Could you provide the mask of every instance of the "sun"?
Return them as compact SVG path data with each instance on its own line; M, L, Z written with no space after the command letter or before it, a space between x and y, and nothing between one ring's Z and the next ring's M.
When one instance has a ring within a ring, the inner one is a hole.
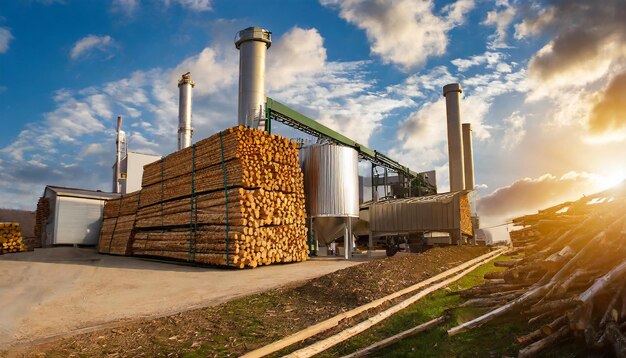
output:
M608 173L599 175L596 179L598 190L604 190L615 187L621 184L626 178L626 170L622 169Z

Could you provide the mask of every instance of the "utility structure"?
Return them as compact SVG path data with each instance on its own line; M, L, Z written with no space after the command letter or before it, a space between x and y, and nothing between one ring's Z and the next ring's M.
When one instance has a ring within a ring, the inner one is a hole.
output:
M473 158L472 139L472 131L470 123L463 123L462 128L463 138L462 136L463 144L464 172L465 190L471 191L475 189L474 166Z
M122 180L123 180L121 168L122 160L122 145L126 144L126 140L125 135L121 130L122 124L122 117L118 115L117 120L116 148L116 159L114 173L112 189L112 193L121 193Z
M465 190L465 177L462 134L460 108L460 95L462 91L460 83L451 83L443 87L443 95L446 99L447 126L449 161L449 170L450 192L455 192Z
M191 146L192 142L193 129L192 126L192 90L195 85L194 81L191 78L190 72L184 73L178 83L179 93L179 118L178 141L178 150L180 150Z
M247 127L252 127L265 130L265 105L266 101L265 88L266 53L268 49L272 44L270 31L257 27L249 27L239 32L235 40L236 48L240 50L239 80L238 103L238 123Z

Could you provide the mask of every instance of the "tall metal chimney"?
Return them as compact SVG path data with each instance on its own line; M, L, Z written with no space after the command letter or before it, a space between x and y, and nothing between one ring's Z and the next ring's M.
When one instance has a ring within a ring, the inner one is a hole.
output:
M190 72L184 73L178 83L179 91L179 118L178 141L178 150L191 146L192 142L192 136L193 130L191 125L192 117L192 88L196 85L191 78Z
M473 159L472 136L472 131L470 123L462 123L463 145L464 170L465 186L465 190L475 190L474 165Z
M266 101L265 90L265 80L266 54L267 50L271 45L271 32L259 27L249 27L239 32L235 40L236 48L240 50L239 83L238 120L239 125L254 127L257 123L259 129L264 129L265 123L265 105Z
M449 162L450 192L461 191L465 189L465 180L462 137L460 107L460 95L462 92L461 85L457 83L448 84L443 87L443 94L446 99L447 123Z
M120 185L121 173L121 155L122 147L121 149L122 141L121 135L122 117L118 115L117 122L117 126L116 149L116 157L115 170L113 184L113 193L120 193L121 191Z

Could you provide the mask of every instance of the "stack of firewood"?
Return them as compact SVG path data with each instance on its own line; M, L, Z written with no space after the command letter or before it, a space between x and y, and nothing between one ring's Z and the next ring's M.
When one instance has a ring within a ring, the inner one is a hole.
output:
M100 232L98 251L102 253L121 255L131 255L130 249L136 213L138 208L139 191L125 195L121 197L108 200L105 205L103 213L104 218Z
M133 233L128 241L131 254L178 259L194 262L243 268L275 263L305 261L307 256L303 176L299 166L297 144L278 136L239 126L219 133L144 167L142 189L138 197L138 204Z
M514 224L525 227L511 234L516 259L502 262L498 265L508 267L505 271L486 275L487 283L463 292L463 296L471 299L463 305L468 306L499 307L481 316L449 330L449 334L455 334L480 325L498 316L523 315L531 325L537 325L541 327L518 339L519 343L529 344L518 353L520 357L535 356L545 349L566 339L581 339L592 350L609 350L619 357L626 356L626 340L624 333L626 324L626 189L622 187L603 192L526 216L514 220Z
M23 243L22 235L20 229L19 223L12 222L10 223L0 223L0 253L4 254L9 253L25 251L26 249Z
M37 247L41 247L42 240L42 236L44 231L44 226L45 226L50 215L50 203L48 198L42 197L38 200L36 214L36 219L34 231L35 240L33 242L33 248Z

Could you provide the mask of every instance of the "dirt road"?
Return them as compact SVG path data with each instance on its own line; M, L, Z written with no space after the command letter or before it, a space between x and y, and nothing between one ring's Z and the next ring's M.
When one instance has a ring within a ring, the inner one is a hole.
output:
M137 258L98 255L95 250L61 247L30 252L0 256L0 302L4 303L0 315L0 349L32 341L79 331L87 331L91 328L113 322L148 317L156 317L193 308L216 305L235 298L323 275L358 263L339 260L320 260L288 265L279 265L262 267L251 270L226 270L194 267L142 260Z

